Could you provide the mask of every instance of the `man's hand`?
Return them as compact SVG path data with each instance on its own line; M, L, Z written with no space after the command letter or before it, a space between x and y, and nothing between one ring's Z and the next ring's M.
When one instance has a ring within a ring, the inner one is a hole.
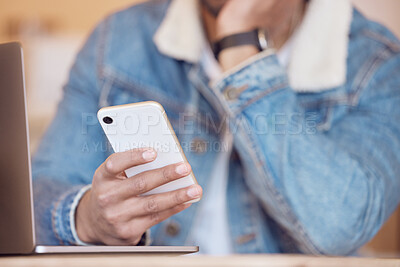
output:
M151 149L136 149L113 154L97 169L94 175L91 190L84 195L77 208L76 221L77 234L83 242L95 244L118 245L136 245L146 230L175 214L182 211L190 206L187 202L201 197L202 193L201 187L197 185L167 193L141 197L140 195L159 186L186 176L190 173L191 169L190 165L185 163L170 165L162 168L141 173L129 179L125 176L124 171L129 168L153 161L156 157L155 151Z
M274 42L275 48L279 49L289 37L294 17L298 14L301 16L304 9L304 0L229 0L224 6L217 17L215 26L216 38L219 40L227 36L238 33L250 31L260 27L268 30L269 36ZM222 51L219 58L220 63L223 69L227 70L259 52L254 46L242 46L228 49Z

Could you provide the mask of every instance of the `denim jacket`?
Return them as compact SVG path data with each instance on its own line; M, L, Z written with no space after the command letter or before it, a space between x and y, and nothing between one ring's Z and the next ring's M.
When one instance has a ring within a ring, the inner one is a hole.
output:
M78 194L84 186L90 184L95 170L112 152L96 118L97 111L102 107L151 100L158 101L163 105L199 183L206 193L209 175L214 165L224 127L228 126L233 136L234 148L230 159L227 195L229 227L233 250L237 253L300 253L346 255L353 253L373 237L398 204L400 195L400 43L387 29L366 19L358 11L353 10L345 61L346 70L343 83L323 90L294 90L286 69L279 64L276 55L269 50L259 54L228 73L211 85L200 64L163 54L155 44L154 37L170 5L170 1L159 0L137 5L111 15L97 26L78 55L54 119L43 139L33 160L34 192L36 222L38 243L50 245L73 245L77 243L70 229ZM152 245L189 245L188 236L195 221L198 203L188 209L151 228Z

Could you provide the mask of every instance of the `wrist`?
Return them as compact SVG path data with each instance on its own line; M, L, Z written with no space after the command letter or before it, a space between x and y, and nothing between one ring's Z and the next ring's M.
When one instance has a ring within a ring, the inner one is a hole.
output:
M237 20L229 20L225 19L222 17L218 17L216 23L216 36L217 40L219 40L228 36L231 35L239 33L244 32L250 31L256 28L250 25L245 25L247 24L242 22L244 21L239 19Z
M90 213L88 209L87 210L88 203L90 199L90 194L91 190L88 190L82 197L77 207L76 211L75 222L76 232L80 241L84 242L85 243L89 243L94 244L99 242L96 238L92 229L91 225L93 225L90 221Z
M237 65L260 52L273 47L272 42L269 38L268 32L262 29L258 29L244 32L238 34L234 34L226 37L213 44L213 49L215 56L219 61L221 66L222 66L223 70L227 70Z
M242 46L238 47L235 47L231 48L221 51L220 55L219 56L219 61L220 65L224 72L225 71L226 71L233 68L246 60L251 57L259 53L258 49L256 47L252 46Z

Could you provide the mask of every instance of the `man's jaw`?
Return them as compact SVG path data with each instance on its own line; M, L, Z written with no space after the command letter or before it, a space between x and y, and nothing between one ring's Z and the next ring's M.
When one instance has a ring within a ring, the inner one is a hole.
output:
M229 1L230 0L201 0L202 4L207 8L209 12L215 16L219 13L225 4L225 3Z

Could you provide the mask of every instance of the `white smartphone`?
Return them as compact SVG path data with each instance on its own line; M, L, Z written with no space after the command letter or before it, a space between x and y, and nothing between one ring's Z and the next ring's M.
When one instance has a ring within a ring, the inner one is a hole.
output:
M180 144L161 104L153 101L101 108L98 112L98 119L112 147L115 152L123 152L132 149L150 147L156 150L157 154L157 158L152 162L142 165L133 167L125 171L128 178L132 177L137 174L150 170L181 162L187 162L186 158ZM196 179L192 171L188 176L182 178L163 185L143 194L144 195L152 195L172 191L190 186L197 183ZM201 199L198 199L190 202L196 202Z

